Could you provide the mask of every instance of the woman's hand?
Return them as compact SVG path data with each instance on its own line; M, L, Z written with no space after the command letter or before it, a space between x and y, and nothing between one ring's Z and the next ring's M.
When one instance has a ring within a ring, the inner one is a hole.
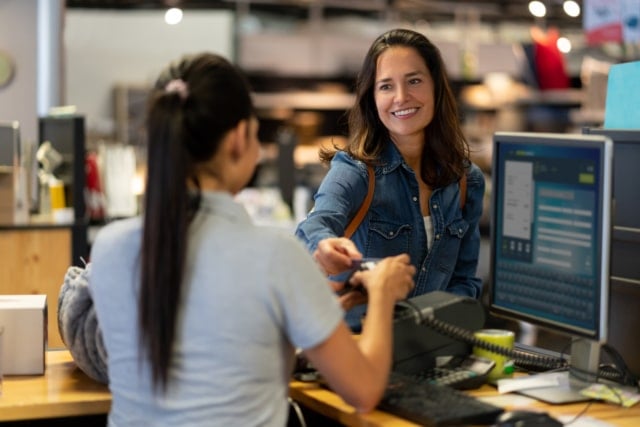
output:
M411 264L409 255L405 254L389 257L380 260L372 270L356 272L349 282L355 286L361 285L365 287L370 299L374 295L380 295L386 300L390 300L394 302L405 299L408 294L414 287L414 276L416 271L415 267ZM349 292L352 294L357 292Z
M324 239L320 241L313 256L325 274L329 275L333 275L341 273L352 268L352 259L361 259L362 255L350 239L342 237Z
M357 305L368 303L369 297L369 292L372 291L386 299L394 303L405 298L414 286L414 282L413 277L416 270L414 266L410 264L410 257L406 254L402 254L397 256L389 257L380 260L372 270L360 271L356 271L349 279L349 283L336 282L332 281L329 283L334 291L339 293L348 285L354 289L344 293L339 296L339 300L343 309L347 311Z
M356 289L352 291L347 292L339 296L339 301L343 309L343 310L347 311L356 306L367 303L368 299L368 295L366 293ZM344 284L340 284L340 288L344 286Z

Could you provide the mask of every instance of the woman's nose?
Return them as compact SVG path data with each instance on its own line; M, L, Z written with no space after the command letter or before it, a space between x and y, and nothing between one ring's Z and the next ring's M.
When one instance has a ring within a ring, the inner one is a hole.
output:
M396 103L401 103L407 100L408 96L408 91L405 85L398 85L395 92L395 99L394 99Z

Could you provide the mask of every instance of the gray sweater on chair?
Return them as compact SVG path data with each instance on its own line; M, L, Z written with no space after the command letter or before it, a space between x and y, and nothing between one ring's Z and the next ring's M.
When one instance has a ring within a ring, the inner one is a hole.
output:
M78 367L91 378L104 384L108 384L107 355L89 289L89 283L91 268L90 262L84 269L76 266L69 267L65 275L58 299L58 327L63 340Z

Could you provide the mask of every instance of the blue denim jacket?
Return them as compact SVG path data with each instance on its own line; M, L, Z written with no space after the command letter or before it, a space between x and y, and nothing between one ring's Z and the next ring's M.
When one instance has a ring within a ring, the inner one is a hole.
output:
M380 157L381 163L375 167L376 182L372 203L363 221L351 238L365 257L377 258L405 253L410 255L412 264L416 267L415 287L409 297L436 290L442 290L479 299L483 282L476 275L480 245L479 221L482 213L485 185L484 176L478 167L473 163L467 173L467 193L464 209L460 209L459 184L455 183L434 190L429 201L430 213L434 228L434 240L431 250L427 250L427 237L420 208L418 183L414 172L405 162L393 143L388 143ZM307 246L311 252L315 251L319 241L329 237L343 236L346 227L361 205L367 193L368 181L366 165L353 159L344 152L338 152L331 162L331 166L314 197L315 207L298 226L295 233ZM357 307L348 313L347 318L353 329L359 329L359 319L365 308Z

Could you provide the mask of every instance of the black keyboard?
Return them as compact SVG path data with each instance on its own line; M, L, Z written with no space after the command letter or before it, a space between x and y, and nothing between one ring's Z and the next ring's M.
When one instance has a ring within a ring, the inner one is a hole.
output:
M503 409L477 399L447 386L433 384L428 382L421 383L404 374L392 373L384 396L378 407L382 410L427 427L437 427L470 424L486 425L493 424L501 413Z

